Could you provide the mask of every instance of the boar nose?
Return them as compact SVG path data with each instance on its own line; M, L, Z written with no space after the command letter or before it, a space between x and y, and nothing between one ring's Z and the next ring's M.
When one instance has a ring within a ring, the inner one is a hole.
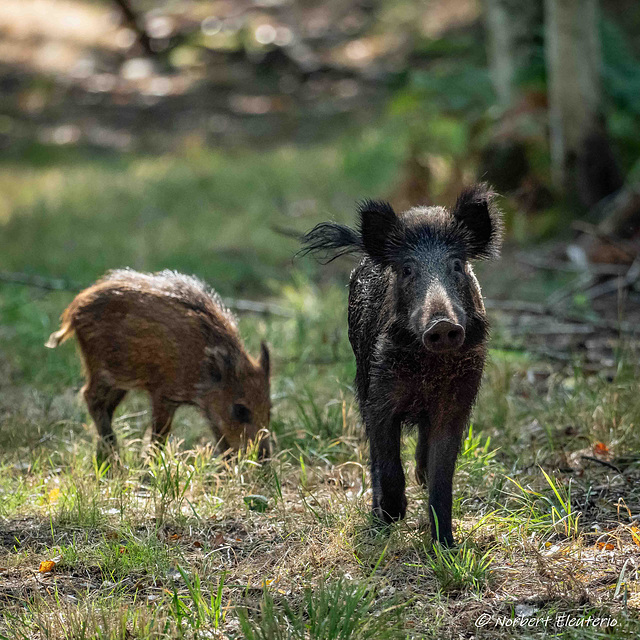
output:
M259 444L258 455L259 460L264 460L270 458L271 452L271 448L269 440L267 438L263 438Z
M258 460L263 460L271 457L271 446L268 429L261 429L258 433L256 437L258 444Z
M454 323L448 320L437 320L423 333L422 340L427 349L434 352L443 352L457 350L462 346L465 336L465 330L460 324Z

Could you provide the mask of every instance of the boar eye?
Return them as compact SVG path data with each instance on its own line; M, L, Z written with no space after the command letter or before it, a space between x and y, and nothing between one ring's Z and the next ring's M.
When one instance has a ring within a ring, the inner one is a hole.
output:
M453 264L453 271L456 272L461 273L463 270L463 265L461 260L459 259L454 259Z
M251 423L251 412L249 408L242 404L234 404L232 408L232 418L237 421L243 423Z
M411 265L404 265L402 269L402 273L403 277L407 278L411 276L413 273L413 269Z

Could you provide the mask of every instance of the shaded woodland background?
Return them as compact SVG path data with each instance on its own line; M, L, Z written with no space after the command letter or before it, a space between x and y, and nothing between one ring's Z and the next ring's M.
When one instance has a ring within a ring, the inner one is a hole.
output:
M379 149L359 154L342 141L341 160L357 173L368 173L376 196L386 197L399 209L419 203L451 203L463 184L486 179L503 195L510 239L522 246L558 237L560 243L534 251L525 261L582 275L569 289L556 294L563 302L592 303L599 312L617 313L609 300L623 292L631 314L637 301L640 156L640 12L633 2L491 0L439 2L289 2L282 0L251 2L194 2L7 0L0 9L0 144L6 161L67 162L72 148L97 158L139 153L163 154L215 148L232 154L242 149L298 148L357 135L378 137ZM270 238L287 252L296 248L290 240L308 227L318 203L307 197L291 203L275 181L263 196L281 217L268 222ZM19 270L86 283L89 279L36 264ZM338 195L342 188L339 171L332 188Z

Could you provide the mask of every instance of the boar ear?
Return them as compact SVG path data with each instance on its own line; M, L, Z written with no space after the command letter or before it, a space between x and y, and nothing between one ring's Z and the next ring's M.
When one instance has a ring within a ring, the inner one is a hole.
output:
M232 368L232 360L229 352L224 346L216 346L205 348L206 360L206 379L215 383L220 383L229 376Z
M473 259L493 258L498 256L502 242L502 214L494 202L496 195L485 182L464 189L459 196L452 212L453 217L461 224L465 231L468 256Z
M264 340L261 344L260 365L265 374L267 378L269 378L270 372L270 355L269 350Z
M359 204L358 209L360 220L360 232L365 252L375 261L383 265L388 265L392 258L393 247L397 242L401 227L401 222L388 202L367 200Z

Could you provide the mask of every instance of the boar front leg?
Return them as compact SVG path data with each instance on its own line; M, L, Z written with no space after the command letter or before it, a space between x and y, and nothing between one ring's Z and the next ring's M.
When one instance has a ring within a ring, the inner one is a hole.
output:
M152 442L160 446L164 446L171 429L173 417L177 408L178 404L160 396L152 396Z
M370 444L370 459L373 494L372 512L375 520L387 524L403 518L406 512L405 479L401 459L401 421L398 416L379 410L374 407L370 407L365 412L365 422Z
M99 437L96 458L100 464L117 454L117 439L112 427L112 420L115 410L126 394L126 390L115 388L102 381L91 378L83 389L83 394L87 404L89 412L96 426Z
M432 539L446 546L454 546L454 541L452 531L452 488L456 461L460 446L464 429L467 425L471 409L471 404L467 408L457 410L454 415L443 417L433 421L428 440L427 476L429 492L429 505Z

